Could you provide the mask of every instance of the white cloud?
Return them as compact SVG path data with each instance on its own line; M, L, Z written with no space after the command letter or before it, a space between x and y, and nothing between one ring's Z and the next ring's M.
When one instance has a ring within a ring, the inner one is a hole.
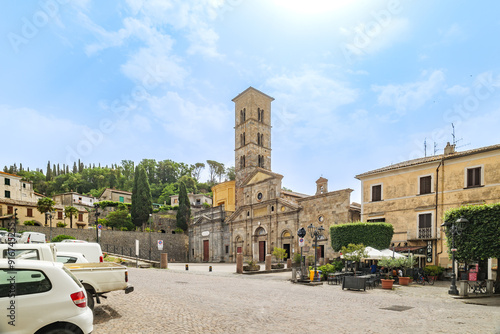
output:
M468 94L470 91L471 90L467 87L464 87L459 85L455 85L445 90L448 95L453 95L460 96Z
M441 70L436 70L429 75L427 79L420 81L398 85L391 84L386 86L372 85L372 90L378 94L378 103L383 106L389 106L394 108L397 113L404 113L409 110L416 110L422 106L429 100L443 89L445 78L444 74Z

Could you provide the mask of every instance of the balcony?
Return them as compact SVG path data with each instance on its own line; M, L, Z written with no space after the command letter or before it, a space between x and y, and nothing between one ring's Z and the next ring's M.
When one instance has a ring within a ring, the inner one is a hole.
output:
M407 240L413 240L411 241L420 240L432 240L439 239L440 237L440 231L438 228L437 235L435 229L432 227L426 227L424 228L420 228L412 229L407 231Z

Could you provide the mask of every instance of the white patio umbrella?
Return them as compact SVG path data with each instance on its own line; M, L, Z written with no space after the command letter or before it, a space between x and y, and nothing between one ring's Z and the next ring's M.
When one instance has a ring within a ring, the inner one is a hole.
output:
M380 251L383 255L385 257L393 257L394 255L394 258L402 258L407 257L399 253L395 252L392 251L394 250L389 249L385 249Z
M367 260L378 260L382 258L384 256L382 252L372 247L367 246L366 248L365 246L365 251L367 254L366 258L363 259Z

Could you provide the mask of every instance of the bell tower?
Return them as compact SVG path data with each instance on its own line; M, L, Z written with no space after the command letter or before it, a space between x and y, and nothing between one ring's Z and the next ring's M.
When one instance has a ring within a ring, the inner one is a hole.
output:
M258 167L271 171L271 102L275 99L267 95L252 87L250 87L231 100L235 103L235 161L236 183L236 206L239 205L242 194L239 190L244 179Z

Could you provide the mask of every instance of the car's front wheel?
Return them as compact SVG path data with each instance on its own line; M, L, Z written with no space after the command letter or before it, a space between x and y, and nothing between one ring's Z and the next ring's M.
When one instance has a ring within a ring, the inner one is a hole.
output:
M83 334L83 333L79 327L73 324L69 323L58 323L60 324L55 324L42 329L36 332L36 334Z

